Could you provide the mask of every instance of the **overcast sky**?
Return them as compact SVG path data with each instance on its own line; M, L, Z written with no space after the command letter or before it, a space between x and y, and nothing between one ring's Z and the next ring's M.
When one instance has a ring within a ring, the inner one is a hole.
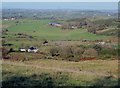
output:
M103 10L101 9L108 10L113 10L118 8L118 3L116 2L3 2L2 4L2 8L5 9L13 9L17 8L24 9L86 9L99 10Z
M0 0L3 2L118 2L120 0Z

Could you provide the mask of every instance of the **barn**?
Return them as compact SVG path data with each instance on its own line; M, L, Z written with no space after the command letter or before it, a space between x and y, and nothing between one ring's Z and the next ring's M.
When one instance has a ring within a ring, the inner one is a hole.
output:
M59 27L63 26L59 23L55 22L50 22L49 25Z

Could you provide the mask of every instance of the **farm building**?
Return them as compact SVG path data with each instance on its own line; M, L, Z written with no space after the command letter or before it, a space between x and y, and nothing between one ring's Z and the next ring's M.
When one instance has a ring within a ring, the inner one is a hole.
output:
M11 17L11 20L15 20L17 18Z
M19 48L19 51L22 52L26 52L26 49L24 48Z
M8 20L16 20L16 18L14 17L10 17L12 18L4 18L3 20L7 21Z
M30 52L34 52L34 53L38 52L38 49L34 47L31 47L26 51Z
M6 18L4 19L2 20L10 20Z
M31 47L27 49L23 48L19 48L19 51L22 52L31 52L35 53L39 50L38 49L34 47Z
M70 28L75 29L77 28L77 26L73 26Z
M50 22L49 25L59 27L63 26L59 23L55 22Z

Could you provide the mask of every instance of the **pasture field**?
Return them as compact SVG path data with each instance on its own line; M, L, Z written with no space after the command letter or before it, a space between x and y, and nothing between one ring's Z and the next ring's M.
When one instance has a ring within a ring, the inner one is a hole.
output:
M50 26L48 23L52 21L50 20L31 20L25 19L27 20L17 20L20 22L16 25L15 21L10 21L10 19L7 23L7 21L3 21L3 27L4 29L7 25L7 28L9 32L9 37L7 38L13 38L14 40L15 36L14 34L17 33L15 34L20 33L24 33L31 36L35 37L36 39L43 40L43 39L50 40L73 40L88 39L94 40L96 39L100 39L109 38L106 36L102 35L98 35L92 34L88 32L87 31L87 30L82 28L74 30L62 30L59 28ZM6 37L8 36L7 34Z
M8 30L7 34L3 34L2 37L6 37L2 39L5 40L5 43L15 44L12 47L12 48L17 49L21 47L32 46L42 47L41 46L42 42L45 40L50 41L48 42L58 41L62 41L60 42L66 41L67 44L67 41L72 41L68 44L74 43L72 42L77 41L79 42L77 44L81 45L80 41L85 39L93 41L98 39L107 40L113 38L113 36L99 35L93 34L88 32L87 29L83 28L81 28L73 30L62 30L61 28L55 27L50 26L49 23L50 22L55 21L53 20L40 20L25 19L21 19L17 20L12 20L4 21L2 22L3 30ZM24 37L22 36L25 35L24 38L22 38L17 34L21 34L19 33L24 34L20 36ZM113 39L111 40L115 40L117 39L116 37ZM65 22L63 21L59 21L63 23ZM17 22L19 23L16 23Z
M19 15L17 19L13 20L12 21L10 17L8 20L3 19L2 22L2 46L4 47L0 47L2 50L3 59L0 60L0 63L2 63L2 83L5 88L12 86L27 87L39 86L40 88L44 88L45 85L50 88L54 88L54 86L92 86L96 88L96 86L100 88L104 86L108 86L109 87L118 85L118 78L119 80L118 73L119 70L118 65L118 58L117 60L119 45L118 47L117 30L117 23L116 19L112 19L108 17L108 18L103 17L98 15L96 18L91 17L91 18L87 17L87 25L85 26L80 18L76 19L69 19L75 16L68 18L64 19L65 17L57 19L51 18L52 15L44 18L44 10L43 18L36 19L37 17L31 15L27 17L27 15L19 17ZM66 25L67 21L69 26L71 27L69 22L73 22L72 26L75 23L76 26L79 21L79 25L83 23L82 27L77 26L77 28L73 29L68 27L68 29L63 27L63 30L62 28L49 25L50 22L57 22ZM32 52L30 53L26 51L32 46L38 48L38 52L34 53ZM26 52L21 52L19 48L25 48ZM8 12L8 17L12 15ZM44 44L45 40L49 43ZM92 13L94 12L89 12ZM29 13L24 13L27 14ZM7 18L7 13L6 16Z
M118 60L99 60L89 61L73 62L65 61L51 60L45 59L43 60L40 59L36 60L26 61L22 62L5 60L1 60L2 64L2 66L3 86L18 86L22 87L23 86L30 86L28 87L37 86L42 86L40 87L47 86L86 86L91 86L95 87L95 86L99 87L108 86L117 86L118 84Z

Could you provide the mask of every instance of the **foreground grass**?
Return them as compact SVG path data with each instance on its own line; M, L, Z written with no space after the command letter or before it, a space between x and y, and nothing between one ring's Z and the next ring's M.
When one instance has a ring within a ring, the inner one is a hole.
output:
M6 86L42 86L40 87L47 86L51 87L54 86L116 86L118 81L117 82L118 76L118 61L116 60L107 60L109 61L101 60L90 61L78 62L69 62L65 61L49 60L34 60L30 61L21 62L15 61L1 61L3 62L2 67L3 79L2 84L3 82L3 87Z

